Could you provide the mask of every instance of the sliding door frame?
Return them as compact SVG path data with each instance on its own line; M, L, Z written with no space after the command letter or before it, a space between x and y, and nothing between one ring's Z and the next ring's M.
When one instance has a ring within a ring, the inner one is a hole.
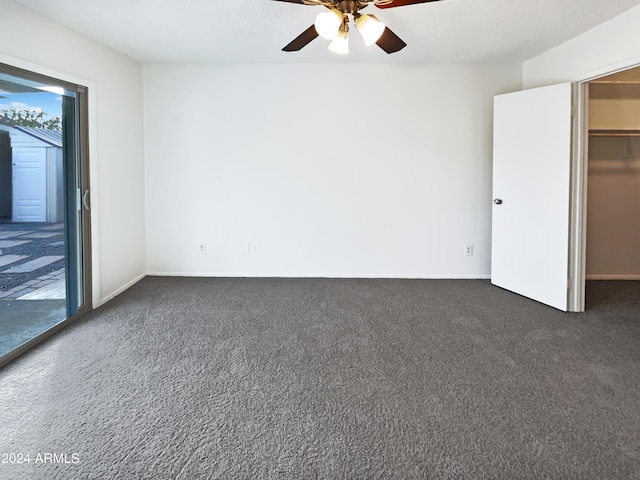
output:
M93 309L92 250L90 195L90 163L88 87L0 62L0 72L26 80L41 83L50 83L75 94L73 132L63 132L66 141L73 137L72 162L69 162L68 155L64 155L64 163L73 163L73 170L79 167L76 186L73 192L65 192L66 201L65 214L65 234L66 262L65 281L67 292L67 318L44 332L28 341L0 358L1 367L52 336ZM81 233L81 255L77 257L77 262L82 262L81 279L75 279L82 282L82 301L78 300L74 306L69 303L69 294L74 282L70 281L69 260L70 253L77 253L69 251L68 245L72 239L68 228L71 212L80 211L79 222L74 222ZM69 165L65 165L65 191L70 187Z

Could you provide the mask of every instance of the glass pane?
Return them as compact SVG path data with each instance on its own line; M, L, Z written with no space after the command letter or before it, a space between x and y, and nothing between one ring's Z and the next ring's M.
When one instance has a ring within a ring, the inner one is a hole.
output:
M80 181L79 131L76 93L43 77L42 81L17 76L9 73L0 64L0 357L23 345L76 313L83 301L82 248Z

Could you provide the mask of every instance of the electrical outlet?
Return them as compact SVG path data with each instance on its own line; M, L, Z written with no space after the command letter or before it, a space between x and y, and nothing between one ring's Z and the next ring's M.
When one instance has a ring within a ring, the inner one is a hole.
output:
M464 247L464 255L467 256L472 256L473 254L473 244L466 244Z
M199 253L202 254L207 254L206 243L200 243L199 246Z

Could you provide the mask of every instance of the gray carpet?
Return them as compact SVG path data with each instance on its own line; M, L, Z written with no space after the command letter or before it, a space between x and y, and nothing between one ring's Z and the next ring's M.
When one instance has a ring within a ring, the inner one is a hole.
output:
M640 479L640 282L589 284L590 310L584 314L565 314L494 287L486 281L361 280L318 279L192 279L148 278L0 371L0 452L30 453L31 464L0 464L0 479L185 479L208 478L235 479L408 479L415 478L594 479ZM44 453L57 453L56 463L44 463Z

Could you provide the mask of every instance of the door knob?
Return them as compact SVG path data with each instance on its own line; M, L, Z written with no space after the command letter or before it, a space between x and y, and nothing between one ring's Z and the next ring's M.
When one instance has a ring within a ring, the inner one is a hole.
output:
M503 203L502 199L498 198L494 199L493 203L497 205L501 205Z

